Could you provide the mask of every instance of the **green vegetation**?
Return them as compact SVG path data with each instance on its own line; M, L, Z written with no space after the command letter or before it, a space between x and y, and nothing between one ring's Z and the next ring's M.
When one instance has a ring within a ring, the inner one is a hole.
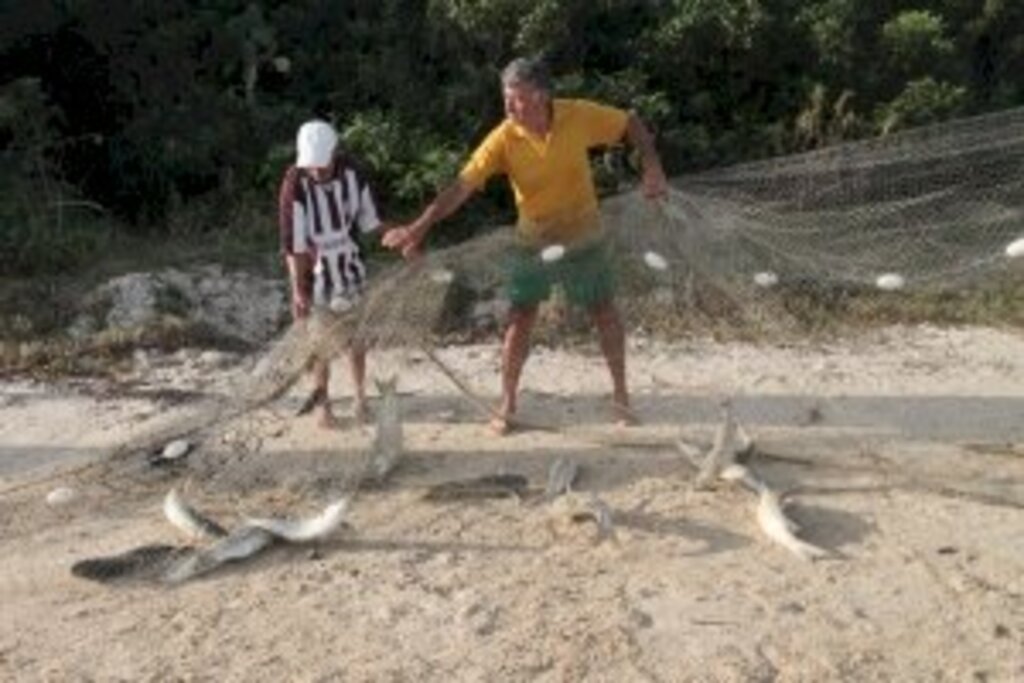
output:
M467 150L500 115L496 74L516 54L544 53L554 66L560 89L638 109L656 127L670 174L742 160L776 155L945 118L1024 104L1024 5L1010 2L965 3L959 0L880 3L863 0L542 0L428 0L185 1L6 2L0 16L0 269L7 274L52 273L87 266L120 235L203 237L272 245L274 194L298 123L316 114L333 120L375 176L388 216L405 218L455 172ZM457 240L474 225L508 216L507 192L496 188L444 235ZM601 165L601 180L610 187L630 173L627 163Z
M103 273L206 258L280 268L275 252L277 182L293 155L292 138L301 121L317 115L332 120L375 181L386 218L404 220L455 174L468 151L501 116L497 72L513 55L544 54L552 64L561 93L594 97L639 111L654 128L670 175L890 133L913 125L1024 105L1024 3L999 0L981 3L946 0L880 3L867 0L332 0L88 0L64 1L3 3L0 13L0 330L6 339L26 339L58 327L68 314L62 290L70 278L99 279ZM507 189L496 184L431 239L460 240L481 225L505 222L511 214ZM634 179L631 161L614 151L594 161L600 185L611 190ZM964 307L1012 307L1018 290L964 302L914 304L945 318L963 315ZM30 323L19 309L29 297L40 302ZM855 296L841 308L860 315Z

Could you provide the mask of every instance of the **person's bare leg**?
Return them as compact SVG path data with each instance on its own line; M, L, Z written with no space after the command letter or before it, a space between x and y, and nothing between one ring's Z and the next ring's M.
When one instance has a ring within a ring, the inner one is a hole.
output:
M336 428L338 424L331 408L329 393L329 362L324 360L317 360L313 369L314 380L316 388L316 392L322 397L317 408L317 423L321 428L328 429Z
M512 308L509 314L509 322L504 335L502 358L502 399L496 416L491 422L491 429L499 434L505 434L512 428L517 406L518 387L522 370L529 353L530 338L537 315L537 306Z
M366 349L360 345L355 345L349 352L350 373L354 384L353 416L357 423L361 424L365 422L368 417L365 389L366 361Z
M611 375L613 386L612 400L617 422L621 424L633 424L637 422L636 416L631 410L626 380L625 361L625 336L622 323L614 303L610 301L600 304L590 311L597 329L600 345Z

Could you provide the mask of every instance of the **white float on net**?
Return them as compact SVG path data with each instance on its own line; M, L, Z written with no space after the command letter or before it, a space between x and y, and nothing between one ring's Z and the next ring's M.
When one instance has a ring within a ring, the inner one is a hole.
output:
M272 63L275 69L280 73L285 74L291 72L291 62L289 58L285 56L278 56L272 59Z
M1007 257L1014 258L1024 256L1024 236L1008 244L1005 250Z
M543 249L540 254L542 260L546 263L551 263L560 260L564 255L566 250L564 246L560 244L552 244Z
M753 278L754 283L759 286L765 288L769 288L775 286L779 281L778 275L771 271L762 271L755 274Z
M886 273L881 275L877 278L875 283L878 288L887 291L891 291L901 289L905 284L905 280L903 276L897 273Z
M649 250L644 253L644 260L647 266L654 270L665 271L668 267L668 262L663 256L653 251Z
M435 269L430 272L429 277L431 281L437 284L448 284L452 282L454 278L452 271L445 269Z

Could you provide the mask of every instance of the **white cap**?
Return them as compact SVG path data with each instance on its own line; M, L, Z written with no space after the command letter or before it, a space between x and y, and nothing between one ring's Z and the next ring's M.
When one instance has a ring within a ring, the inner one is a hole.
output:
M321 120L314 120L304 123L300 128L297 135L297 157L296 166L301 168L318 167L325 167L330 165L338 139L337 133L329 123Z

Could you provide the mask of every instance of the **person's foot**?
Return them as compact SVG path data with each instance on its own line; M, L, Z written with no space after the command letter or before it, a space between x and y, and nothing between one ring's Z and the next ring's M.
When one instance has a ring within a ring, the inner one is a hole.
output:
M612 408L616 426L623 427L641 425L640 419L626 402L612 401Z
M317 416L317 426L326 430L333 430L339 428L339 421L333 413L328 403L324 402L319 408Z
M516 406L515 399L503 398L499 404L491 411L492 416L488 424L488 428L495 436L504 436L509 434L518 427L515 420Z
M496 436L504 436L509 434L515 429L515 423L510 415L502 414L495 414L488 423L488 429Z
M367 424L372 417L372 414L365 400L356 400L353 404L352 411L353 421L358 425L362 425Z

